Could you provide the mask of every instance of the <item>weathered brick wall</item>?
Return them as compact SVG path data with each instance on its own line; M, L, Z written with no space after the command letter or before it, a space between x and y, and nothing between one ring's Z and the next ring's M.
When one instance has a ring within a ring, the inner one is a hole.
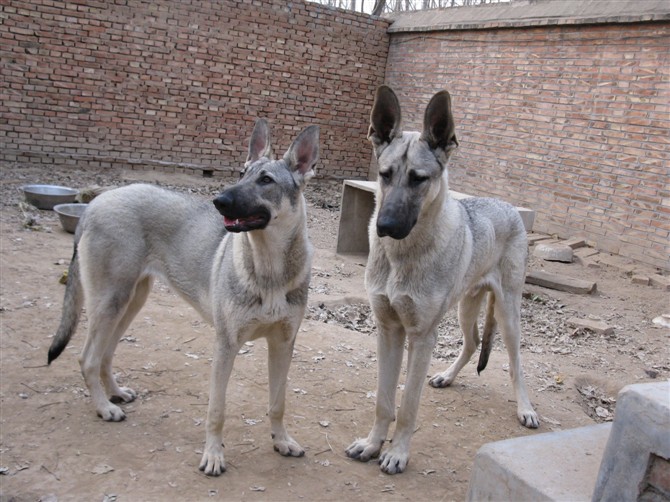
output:
M600 248L670 270L670 50L670 23L623 24L450 31L392 34L386 81L396 90L402 103L406 128L420 128L426 103L434 92L447 87L452 95L460 147L450 166L450 184L453 189L477 195L497 196L537 211L535 229L564 236L586 236Z
M383 81L388 45L388 22L300 1L268 0L183 2L176 0L73 0L66 2L49 0L7 1L0 6L0 51L2 62L0 117L0 159L5 162L61 163L100 168L127 165L194 170L238 169L246 157L247 140L257 116L271 119L276 154L282 154L298 130L309 124L321 125L321 173L347 177L365 177L371 156L365 137L374 88Z

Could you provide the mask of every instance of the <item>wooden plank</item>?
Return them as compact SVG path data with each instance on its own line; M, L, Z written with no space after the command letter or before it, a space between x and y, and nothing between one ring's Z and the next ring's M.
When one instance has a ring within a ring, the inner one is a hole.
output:
M566 292L578 294L590 294L596 291L596 284L597 283L541 271L529 271L526 277L526 283Z

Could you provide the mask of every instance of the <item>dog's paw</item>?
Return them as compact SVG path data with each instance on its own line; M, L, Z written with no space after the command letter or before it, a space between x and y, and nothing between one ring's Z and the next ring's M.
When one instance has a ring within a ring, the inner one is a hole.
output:
M539 418L537 414L534 410L530 409L531 410L518 410L518 416L519 422L524 426L528 428L534 429L538 428L540 423Z
M382 454L379 459L380 469L387 474L397 474L404 471L409 461L409 455L406 451L402 451L392 448Z
M305 453L304 449L293 439L289 436L287 436L281 440L274 438L273 444L274 450L284 456L302 457Z
M119 387L112 395L110 398L110 401L117 404L122 403L129 403L135 400L137 396L137 394L133 389L125 387Z
M203 454L201 461L199 465L199 470L204 472L205 475L212 476L218 476L225 472L226 470L223 451L223 447L219 446L218 448L207 448Z
M429 385L435 388L443 388L451 385L454 379L454 377L450 375L445 372L436 375L432 377L429 381Z
M119 422L125 420L126 416L123 410L119 407L110 402L107 402L107 405L97 409L97 413L99 417L106 421L115 422Z
M365 462L369 461L370 459L378 457L381 451L383 441L377 442L371 442L367 439L358 439L345 450L346 455L351 458Z

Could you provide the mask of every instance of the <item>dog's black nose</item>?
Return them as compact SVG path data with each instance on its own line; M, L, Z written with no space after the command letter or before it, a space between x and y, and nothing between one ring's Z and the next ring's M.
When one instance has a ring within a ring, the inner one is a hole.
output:
M400 221L397 219L381 213L378 217L376 225L378 237L383 237L388 236L397 240L407 237L414 225L414 223L409 223L405 221Z
M226 213L230 213L234 206L234 199L230 193L230 192L225 191L214 199L213 203L218 211L222 214Z

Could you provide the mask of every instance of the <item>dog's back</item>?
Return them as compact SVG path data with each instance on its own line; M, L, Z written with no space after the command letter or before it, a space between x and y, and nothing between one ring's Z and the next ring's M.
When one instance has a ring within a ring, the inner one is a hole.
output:
M521 288L524 281L527 258L527 238L525 228L517 209L509 203L494 198L472 197L458 201L465 210L467 216L466 220L473 239L472 254L468 275L473 278L486 276L488 270L493 269L502 275L501 280L507 287Z
M201 306L210 303L199 301L208 296L213 257L226 232L220 215L210 202L166 190L152 185L136 184L105 192L94 200L86 211L81 231L76 237L83 278L94 282L115 278L117 284L125 279L134 282L142 275L156 275L164 277L187 301L202 310ZM105 284L89 284L88 289L95 290ZM206 318L211 319L211 312L201 312ZM87 269L88 264L95 264L96 269Z

